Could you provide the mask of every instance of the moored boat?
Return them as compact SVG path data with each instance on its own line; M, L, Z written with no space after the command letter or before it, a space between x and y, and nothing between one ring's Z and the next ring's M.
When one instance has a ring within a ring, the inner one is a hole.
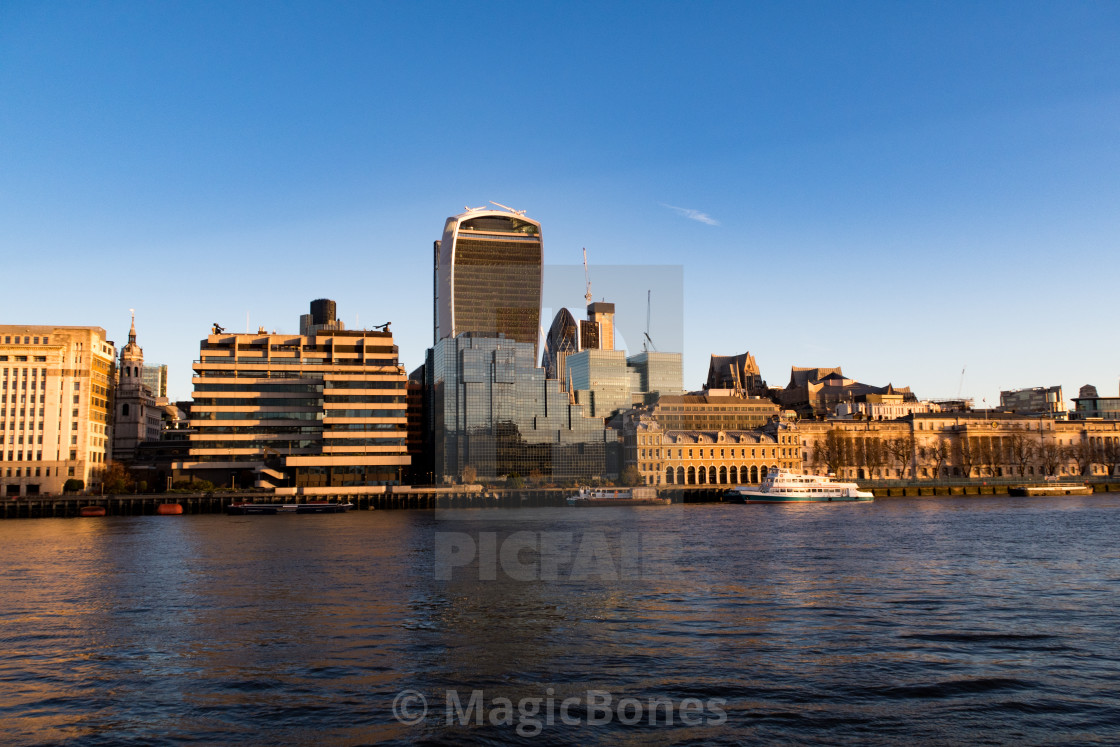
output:
M353 508L353 503L344 503L320 501L318 502L296 503L285 503L281 504L248 502L234 503L227 507L226 512L232 515L271 515L283 513L308 514L315 513L343 513Z
M176 503L165 503L157 506L156 511L157 515L183 515L183 509L181 505Z
M106 508L102 506L98 506L88 505L89 506L84 506L79 509L79 515L82 517L101 517L106 516Z
M583 507L630 506L653 505L668 505L672 501L668 498L658 497L655 489L648 487L637 487L633 488L581 488L577 494L567 498L569 505Z
M799 474L786 470L774 470L769 472L759 486L738 486L725 493L725 501L735 503L806 503L829 502L861 502L872 501L874 497L872 493L859 490L857 484L850 482L839 482L827 476Z
M1013 486L1008 487L1008 496L1030 497L1039 496L1080 495L1089 495L1093 493L1093 489L1089 485L1074 483L1060 483L1053 482L1045 484L1037 484Z

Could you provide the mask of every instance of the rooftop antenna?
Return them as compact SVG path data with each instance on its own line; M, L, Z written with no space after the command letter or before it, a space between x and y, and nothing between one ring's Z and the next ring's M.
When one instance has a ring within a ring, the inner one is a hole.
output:
M509 211L510 212L519 215L524 215L526 211L524 210L517 210L505 205L492 201L490 201L490 205L491 204Z
M592 294L590 277L587 259L587 253L586 248L583 248L583 263L585 272L586 290L584 298L585 298L585 305L590 306L593 298Z
M649 334L650 322L651 296L651 290L647 290L647 320L646 329L644 334L645 340L643 343L643 350L649 351L651 348L655 353L657 350Z

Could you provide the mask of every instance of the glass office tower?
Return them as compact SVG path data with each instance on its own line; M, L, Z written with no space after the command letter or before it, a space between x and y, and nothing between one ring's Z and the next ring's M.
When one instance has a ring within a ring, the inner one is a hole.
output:
M533 345L501 337L484 337L469 332L455 338L440 340L429 352L425 368L425 387L430 403L428 421L433 437L434 468L436 481L458 479L467 465L474 467L479 478L492 478L515 473L525 478L536 472L550 480L586 480L617 475L618 445L616 436L605 428L603 419L588 417L585 408L572 402L556 380L546 379L543 370L535 365L536 355Z
M540 318L543 252L540 224L515 211L474 209L447 219L442 239L435 254L435 342L467 332L494 337L501 335L533 346L533 360L537 359Z

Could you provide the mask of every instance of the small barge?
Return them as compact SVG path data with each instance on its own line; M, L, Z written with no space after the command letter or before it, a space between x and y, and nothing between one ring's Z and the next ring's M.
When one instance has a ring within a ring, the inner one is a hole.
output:
M1073 495L1089 495L1093 493L1093 489L1087 485L1075 483L1063 483L1051 482L1044 484L1039 484L1012 486L1008 488L1008 496L1031 497Z
M647 487L626 488L581 488L575 496L567 497L568 505L579 507L636 506L663 505L671 504L671 499L658 497L655 489Z
M300 514L343 513L353 508L353 503L325 502L287 503L282 504L268 503L244 502L230 504L226 510L229 515L254 515L290 513Z

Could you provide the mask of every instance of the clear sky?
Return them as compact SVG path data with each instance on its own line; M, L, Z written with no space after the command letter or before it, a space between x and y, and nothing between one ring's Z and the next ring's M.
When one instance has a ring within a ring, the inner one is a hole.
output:
M171 397L190 397L190 364L211 324L295 332L311 298L332 297L348 326L392 322L403 362L411 371L431 343L431 246L448 216L493 200L541 220L548 265L579 265L586 246L593 266L680 266L685 386L699 388L711 353L753 352L769 384L785 385L791 366L836 366L865 383L911 385L920 397L969 396L995 404L1001 389L1061 384L1068 399L1086 382L1115 397L1120 373L1117 296L1120 285L1120 2L752 3L0 2L0 322L101 325L122 345L133 307L147 362L169 364ZM621 328L645 329L643 289L618 312ZM572 287L545 291L578 309L584 289L581 271L564 274ZM651 334L671 325L654 289ZM594 286L595 297L621 295L608 280Z

